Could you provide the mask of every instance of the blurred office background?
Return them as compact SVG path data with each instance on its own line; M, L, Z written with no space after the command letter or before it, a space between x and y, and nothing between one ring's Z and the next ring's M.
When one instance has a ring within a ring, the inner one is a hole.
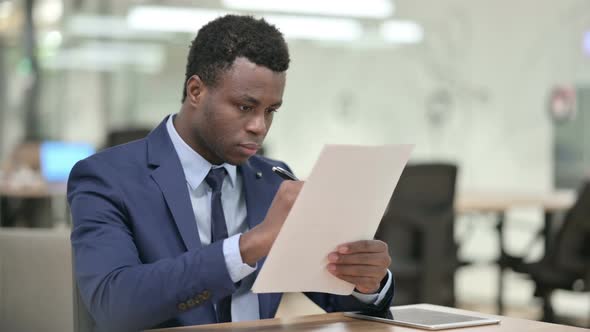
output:
M414 165L450 165L456 168L442 196L450 212L441 217L455 247L445 259L454 267L446 281L416 282L429 260L416 260L406 288L419 287L407 294L407 302L428 301L487 312L537 319L547 313L540 298L534 296L540 281L523 266L549 256L545 229L550 223L553 235L558 234L590 173L590 2L586 0L524 0L520 1L448 0L295 1L181 0L151 1L129 0L0 0L0 234L0 327L17 329L42 319L60 322L59 329L72 329L71 280L67 236L70 223L64 196L64 182L72 162L100 149L143 136L167 115L179 111L188 45L202 24L225 12L248 13L265 17L287 36L292 60L283 104L265 144L265 155L286 161L305 179L325 143L370 145L404 143L417 144L411 160ZM581 258L586 279L576 277L549 297L559 322L584 326L590 325L590 257ZM424 180L406 185L425 193L443 188ZM305 304L298 298L281 313L305 312ZM429 299L429 287L446 290L450 295ZM430 257L427 249L413 248L407 255ZM415 241L424 241L429 235L413 232ZM500 284L498 258L506 269ZM403 302L405 283L397 284ZM424 217L436 225L437 215ZM395 222L395 218L384 218L383 222Z

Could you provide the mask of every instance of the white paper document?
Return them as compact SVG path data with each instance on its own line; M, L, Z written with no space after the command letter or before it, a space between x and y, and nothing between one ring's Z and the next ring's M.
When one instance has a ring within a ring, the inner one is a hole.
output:
M347 295L352 293L355 286L334 276L326 269L328 263L327 256L336 249L338 245L354 241L372 239L375 233L396 185L413 149L413 145L359 146L326 145L322 151L288 216L252 288L255 293L308 291Z

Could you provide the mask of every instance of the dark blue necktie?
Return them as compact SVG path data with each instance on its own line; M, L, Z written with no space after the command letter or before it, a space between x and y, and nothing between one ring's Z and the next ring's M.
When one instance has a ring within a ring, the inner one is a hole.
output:
M205 180L212 190L211 203L211 243L224 240L228 237L228 233L221 200L221 192L223 181L227 173L224 167L211 169L205 179ZM216 306L218 323L231 322L231 295L220 300Z

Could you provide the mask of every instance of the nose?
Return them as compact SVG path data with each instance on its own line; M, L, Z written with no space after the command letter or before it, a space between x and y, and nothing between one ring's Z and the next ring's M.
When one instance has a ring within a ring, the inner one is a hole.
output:
M246 130L251 133L256 135L257 136L264 136L268 130L266 122L266 119L264 115L255 114L250 117L246 124Z

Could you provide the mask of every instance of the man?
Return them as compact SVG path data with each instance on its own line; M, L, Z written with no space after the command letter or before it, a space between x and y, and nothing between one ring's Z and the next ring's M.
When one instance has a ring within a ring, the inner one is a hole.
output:
M98 326L110 330L127 330L270 318L275 315L281 294L253 294L250 288L303 184L298 181L284 181L271 171L272 165L288 168L285 164L255 155L268 131L275 113L281 105L289 59L287 46L280 32L264 21L245 16L230 16L216 19L203 27L193 42L188 57L181 109L178 114L168 117L144 139L106 150L78 163L71 172L68 195L74 222L72 240L76 278L83 300ZM328 270L338 277L354 284L357 288L351 297L312 293L306 295L328 311L369 309L379 310L390 306L393 291L392 278L387 269L390 262L386 244L379 241L371 240L345 244L329 255Z

